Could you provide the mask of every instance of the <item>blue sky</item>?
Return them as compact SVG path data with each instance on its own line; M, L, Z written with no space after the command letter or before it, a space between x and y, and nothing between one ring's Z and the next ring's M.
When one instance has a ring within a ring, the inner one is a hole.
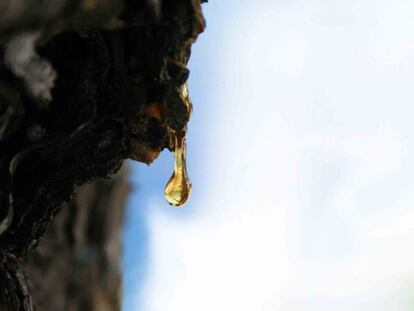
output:
M414 252L411 247L414 236L414 133L413 117L414 45L414 2L407 0L331 0L281 0L245 1L212 1L204 6L208 27L194 46L190 63L191 74L189 88L194 107L188 135L188 163L194 190L189 202L183 209L173 209L163 199L163 190L173 168L173 156L165 151L151 167L131 162L134 191L129 199L124 240L124 310L157 311L223 310L298 311L330 311L411 310L414 263Z

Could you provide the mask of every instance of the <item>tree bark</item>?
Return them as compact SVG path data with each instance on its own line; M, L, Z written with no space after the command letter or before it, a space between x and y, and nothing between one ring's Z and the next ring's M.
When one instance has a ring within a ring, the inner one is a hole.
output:
M121 282L120 266L121 250L121 231L124 213L124 205L129 189L126 177L127 170L123 168L111 180L104 179L78 187L73 200L62 209L48 229L40 244L26 259L22 266L28 277L33 304L40 310L50 311L69 310L99 311L120 310Z
M122 175L109 182L101 181L81 187L77 186L111 175L118 171L124 159L129 158L150 164L163 148L171 148L167 130L184 128L190 115L181 93L189 73L186 67L192 44L204 27L200 0L163 1L159 0L84 0L74 1L0 0L0 310L33 310L36 304L38 310L119 310L119 237L122 209L127 187L122 181ZM71 200L75 187L79 193Z

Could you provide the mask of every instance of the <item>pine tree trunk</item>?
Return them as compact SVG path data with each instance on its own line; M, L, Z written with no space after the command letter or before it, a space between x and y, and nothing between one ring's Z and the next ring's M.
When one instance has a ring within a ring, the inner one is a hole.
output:
M117 172L126 158L150 164L164 148L171 148L167 129L181 129L187 123L190 113L182 96L182 89L189 73L186 67L192 44L204 27L200 0L179 0L173 1L151 0L61 0L49 1L27 0L0 0L0 310L27 311L36 310L119 310L120 280L119 268L120 240L124 201L128 190L123 170L110 181L103 179Z
M68 205L64 206L48 229L40 244L26 260L23 266L28 278L33 302L40 310L48 311L71 310L99 311L112 310L120 310L121 280L120 272L121 246L121 231L124 213L124 205L129 188L126 178L126 169L122 169L110 180L99 180L93 183L81 186L77 189L74 198Z

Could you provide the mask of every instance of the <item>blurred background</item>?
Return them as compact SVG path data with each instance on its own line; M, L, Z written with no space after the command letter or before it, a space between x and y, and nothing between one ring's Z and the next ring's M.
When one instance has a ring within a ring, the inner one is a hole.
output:
M173 170L173 156L165 150L151 167L131 162L133 191L129 198L124 237L124 310L158 311L229 310L252 311L329 311L412 310L414 305L414 127L414 2L407 0L228 0L211 2L204 5L207 28L193 48L190 64L191 73L189 85L194 109L188 132L188 169L193 185L192 196L183 209L174 209L166 203L162 192Z

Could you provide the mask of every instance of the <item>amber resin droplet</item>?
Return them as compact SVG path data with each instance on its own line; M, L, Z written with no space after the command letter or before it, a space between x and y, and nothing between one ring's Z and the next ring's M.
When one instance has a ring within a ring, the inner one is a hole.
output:
M186 165L186 146L185 131L176 132L172 131L170 133L174 147L174 156L175 160L174 165L174 171L167 184L164 191L165 197L168 203L176 207L180 207L186 202L189 197L191 190L192 186L190 181L188 177Z
M174 154L174 171L167 184L164 192L166 200L172 205L176 207L179 207L186 203L189 197L192 187L191 183L188 176L186 165L186 133L187 127L185 126L180 130L175 130L170 127L167 127L169 138L169 145ZM186 83L181 86L181 93L180 95L183 103L186 107L189 115L192 113L192 105L189 97L187 84Z

